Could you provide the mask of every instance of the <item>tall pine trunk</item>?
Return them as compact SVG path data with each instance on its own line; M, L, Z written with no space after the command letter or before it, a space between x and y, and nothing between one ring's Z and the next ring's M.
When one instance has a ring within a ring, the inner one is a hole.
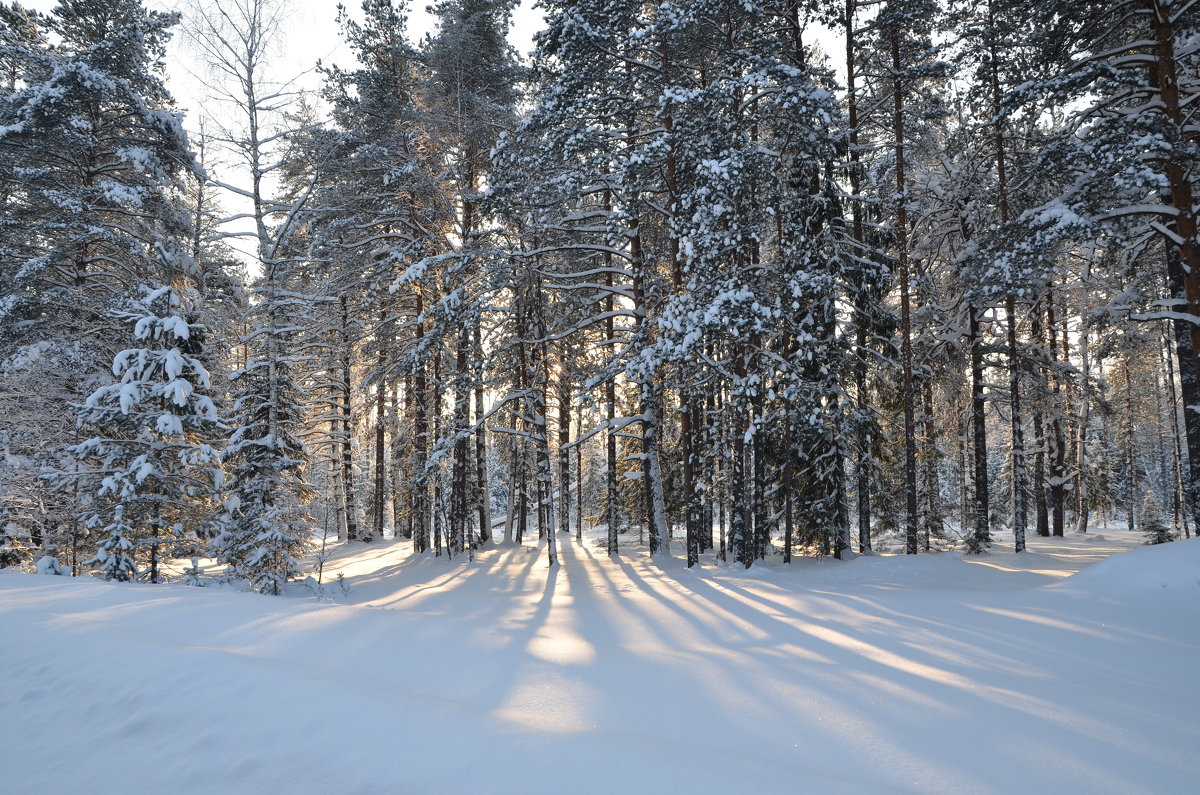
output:
M901 389L904 423L905 497L905 530L906 554L916 554L918 550L918 492L917 479L911 307L908 243L907 190L905 160L904 102L900 54L899 31L893 29L890 36L893 83L893 128L897 201L895 226L898 267L901 296L901 329L902 380Z
M341 459L348 541L363 540L358 523L358 510L352 446L354 429L352 409L352 344L348 306L346 296L339 298L341 314L340 367L340 385L339 398L341 417Z
M1045 537L1050 535L1047 493L1046 464L1046 454L1049 446L1046 432L1044 410L1046 394L1046 382L1042 371L1043 355L1037 355L1034 362L1034 393L1037 399L1033 403L1033 423L1035 451L1032 481L1033 481L1035 504L1035 528L1038 536ZM1036 349L1041 350L1043 343L1041 316L1041 299L1034 301L1031 316L1030 337Z
M406 403L412 412L413 434L414 438L409 463L409 479L412 496L411 507L413 548L416 553L428 551L430 521L429 484L426 471L429 449L429 431L428 386L426 374L426 362L422 359L414 364L410 381L411 392ZM415 344L419 351L424 338L423 305L422 296L418 291L416 298Z
M487 431L485 418L485 401L483 371L483 350L480 323L477 319L473 325L475 366L474 391L475 422L477 426L475 430L475 448L476 470L478 477L478 504L479 540L482 545L492 540L491 494L490 472L488 465L487 440Z
M1018 363L1019 355L1017 340L1017 312L1014 291L1016 285L1010 285L1005 301L1010 413L1012 520L1015 551L1020 552L1026 549L1025 456ZM1007 156L1002 113L1002 101L999 77L999 56L995 33L995 22L993 0L988 1L989 52L989 78L992 108L995 124L994 154L996 168L999 217L1002 225L1008 223L1010 212L1008 196Z
M1063 426L1064 409L1058 355L1058 333L1053 284L1050 284L1047 295L1047 325L1051 388L1051 413L1049 433L1049 465L1048 490L1051 530L1053 536L1060 537L1064 536L1066 485L1066 439ZM1066 341L1064 328L1064 347Z
M990 507L986 415L986 400L984 381L984 367L979 310L972 304L968 306L968 314L970 349L971 391L971 429L973 460L973 487L972 491L973 525L968 541L968 549L973 552L983 552L991 542Z
M1155 46L1149 74L1160 110L1170 121L1170 147L1163 167L1169 202L1175 213L1164 222L1173 236L1166 241L1168 278L1172 298L1182 305L1191 318L1200 318L1200 230L1194 184L1195 176L1185 159L1185 130L1189 122L1194 125L1195 108L1188 108L1180 92L1180 70L1187 68L1178 63L1175 47L1180 33L1180 19L1172 14L1179 9L1173 4L1156 0L1143 0ZM1186 432L1188 459L1187 495L1193 516L1200 516L1197 508L1200 503L1200 409L1191 408L1200 405L1200 323L1178 316L1174 320Z

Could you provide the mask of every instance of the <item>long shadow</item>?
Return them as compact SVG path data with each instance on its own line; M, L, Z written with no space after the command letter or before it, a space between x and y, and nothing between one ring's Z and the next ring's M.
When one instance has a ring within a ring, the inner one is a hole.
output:
M527 547L519 547L507 550L500 550L486 558L478 557L471 561L459 559L445 561L445 567L454 567L441 581L424 585L412 585L404 593L397 596L380 598L370 601L374 606L389 609L430 592L437 594L441 592L449 593L457 590L478 579L485 578L492 584L486 590L495 593L511 593L519 588L539 559L539 555L524 553L527 558L516 576L509 581L514 585L507 588L497 585L505 579L495 573L508 569L512 558L522 554ZM401 573L414 569L438 569L437 558L425 557L412 562L406 561L393 567ZM390 574L381 574L378 579L385 580Z
M797 617L820 631L816 634L760 608L767 606L757 602L759 622L765 621L777 638L790 640L798 646L832 660L834 668L849 671L861 670L883 681L906 680L917 687L915 693L941 693L935 701L958 711L983 708L1049 724L1056 732L1073 734L1090 742L1111 742L1112 736L1119 736L1121 727L1088 719L1093 725L1087 728L1076 725L1085 722L1081 717L1068 715L1065 705L1055 702L1044 702L1012 689L999 688L993 692L1004 697L1004 701L989 698L970 686L973 680L963 673L946 669L947 660L934 658L928 664L914 658L926 655L910 643L904 642L905 653L897 653L894 642L889 649L855 636L862 628L831 620L809 617ZM683 598L709 604L715 613L723 611L736 616L754 608L757 601L742 591L736 596L719 588L705 578L698 577L685 584L675 578L660 577L677 589ZM873 698L836 676L825 677L826 684L844 705L859 703L861 713L875 707ZM740 651L766 671L780 668L781 660L763 658L764 646L747 645ZM623 563L622 569L644 591L662 601L668 601L632 566ZM798 674L812 674L817 666L808 661L797 661L789 665L782 662L782 667L795 669ZM769 601L772 611L795 614L794 609ZM938 624L942 631L961 629L949 624ZM759 689L766 698L777 685ZM1139 753L1135 748L1125 748L1124 752ZM894 620L875 615L874 620ZM1011 659L1013 670L1017 670L1017 661ZM935 623L918 617L918 622ZM979 632L979 638L993 637ZM1044 670L1055 670L1051 664Z

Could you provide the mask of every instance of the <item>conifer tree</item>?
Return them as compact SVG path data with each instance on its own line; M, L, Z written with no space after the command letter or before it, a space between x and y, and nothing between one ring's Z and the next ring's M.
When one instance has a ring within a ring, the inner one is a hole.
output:
M118 352L111 369L117 381L97 389L77 411L80 426L97 434L70 449L89 467L83 480L96 489L96 500L86 512L86 525L103 533L97 555L87 563L99 566L107 579L129 579L137 573L137 558L148 558L147 580L161 582L161 561L174 545L196 537L205 519L204 508L211 506L222 476L218 453L208 442L215 436L219 422L212 399L204 393L211 386L208 371L196 354L202 350L203 327L186 319L195 292L168 287L153 287L128 311L117 316L132 328L133 340L143 346Z
M83 497L72 485L52 496L44 492L43 470L71 473L76 464L65 448L78 441L69 405L80 402L103 381L107 363L121 346L123 331L108 312L154 275L153 246L184 235L187 222L177 203L179 180L192 164L185 137L162 80L162 56L177 14L146 10L138 0L63 0L46 17L14 6L5 10L0 52L7 90L0 104L0 400L24 417L14 433L2 432L9 454L0 466L6 494L13 495L33 531L33 543L70 545L72 570L78 574L78 552L83 530L77 523Z

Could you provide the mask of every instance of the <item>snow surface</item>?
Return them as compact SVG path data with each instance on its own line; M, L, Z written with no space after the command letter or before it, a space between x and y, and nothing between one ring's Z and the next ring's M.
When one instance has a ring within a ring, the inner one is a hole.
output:
M210 587L152 586L0 572L0 768L4 792L405 793L796 793L800 792L1195 793L1200 781L1200 539L1130 550L1141 537L1111 532L1059 539L1032 538L1026 554L879 556L756 566L748 572L720 564L689 572L678 559L653 564L637 553L612 563L598 546L560 537L561 567L551 571L533 548L488 548L475 561L413 558L403 542L343 547L326 565L327 583L342 572L350 589L333 605L308 598L271 598Z

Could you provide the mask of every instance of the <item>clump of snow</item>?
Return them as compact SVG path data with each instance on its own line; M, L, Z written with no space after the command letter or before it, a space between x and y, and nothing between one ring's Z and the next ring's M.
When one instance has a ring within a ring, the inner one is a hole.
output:
M40 558L36 562L36 570L38 574L47 575L63 576L67 573L57 559L49 554Z

